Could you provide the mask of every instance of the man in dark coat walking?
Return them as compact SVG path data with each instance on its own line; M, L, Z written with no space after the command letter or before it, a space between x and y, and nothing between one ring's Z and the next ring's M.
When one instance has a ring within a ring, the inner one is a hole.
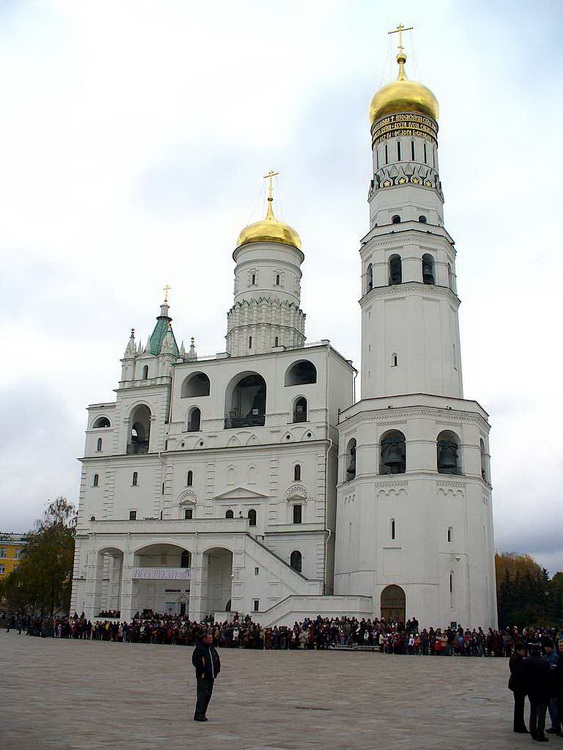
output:
M522 675L522 670L526 649L524 644L518 643L515 648L514 652L511 656L509 662L510 676L508 684L509 689L513 692L514 702L513 731L517 733L528 733L525 723L524 716L524 708L526 692Z
M529 644L530 655L524 659L521 672L524 688L529 698L530 704L530 716L529 727L532 738L540 742L547 742L549 738L545 737L545 718L551 690L551 670L549 664L541 657L541 644Z
M194 717L194 721L207 721L206 712L213 691L214 681L220 671L220 659L217 651L213 645L213 637L211 633L206 633L194 650L192 657L192 663L195 669L196 674L197 694L197 699Z

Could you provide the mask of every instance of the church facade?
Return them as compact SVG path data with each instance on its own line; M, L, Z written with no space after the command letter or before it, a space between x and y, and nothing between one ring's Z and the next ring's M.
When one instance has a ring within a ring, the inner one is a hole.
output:
M115 402L90 405L81 483L71 608L92 618L116 610L124 620L143 610L184 614L192 619L246 612L267 626L318 614L403 619L416 616L422 626L442 626L454 621L470 627L497 625L487 414L477 402L463 399L454 244L444 226L442 193L437 158L438 104L429 89L406 78L403 47L398 48L399 79L377 91L370 107L374 175L369 189L370 227L361 244L362 373L360 401L354 399L355 368L325 340L307 344L300 298L302 252L299 234L274 216L271 172L266 218L242 230L234 254L234 299L227 316L226 353L200 359L193 348L178 347L166 296L148 343L142 347L132 333L124 354Z

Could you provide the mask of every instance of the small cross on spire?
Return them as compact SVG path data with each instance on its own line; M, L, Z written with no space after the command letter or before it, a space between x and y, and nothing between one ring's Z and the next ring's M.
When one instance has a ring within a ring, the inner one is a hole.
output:
M270 170L268 174L264 176L264 179L269 179L269 186L268 188L269 192L268 201L272 202L273 200L273 177L278 175L279 173L272 170Z
M402 35L404 31L412 30L415 27L404 27L403 24L399 24L396 29L388 32L389 36L391 34L399 33L399 37L398 46L399 52L404 52L402 40Z
M171 288L168 284L163 287L164 295L164 304L168 304L168 293L171 289Z

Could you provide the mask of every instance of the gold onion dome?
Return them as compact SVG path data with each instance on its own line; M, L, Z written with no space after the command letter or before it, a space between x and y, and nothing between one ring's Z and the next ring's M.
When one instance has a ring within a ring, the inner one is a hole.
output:
M382 87L374 96L370 105L370 119L371 125L384 116L400 113L413 112L428 116L435 120L438 120L439 110L438 101L434 95L427 87L420 83L408 80L405 71L406 54L401 50L396 58L399 65L398 79Z
M251 224L245 227L239 235L237 242L237 247L246 244L260 242L278 243L293 246L301 250L301 240L297 231L288 225L277 220L273 212L273 196L268 197L268 207L266 217L262 220Z

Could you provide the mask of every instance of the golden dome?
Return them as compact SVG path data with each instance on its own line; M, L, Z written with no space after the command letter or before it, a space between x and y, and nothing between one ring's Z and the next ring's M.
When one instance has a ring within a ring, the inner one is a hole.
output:
M438 101L432 92L425 86L417 82L408 80L405 71L406 54L400 51L396 58L399 65L399 72L397 80L382 87L374 96L370 105L370 123L374 123L382 117L398 113L413 112L428 116L435 120L438 120L439 110Z
M268 207L266 217L262 220L249 225L244 228L239 235L237 242L237 247L246 244L260 242L278 243L293 246L301 250L301 240L298 233L293 228L286 224L277 220L274 215L272 206L273 200L273 196L268 197Z

